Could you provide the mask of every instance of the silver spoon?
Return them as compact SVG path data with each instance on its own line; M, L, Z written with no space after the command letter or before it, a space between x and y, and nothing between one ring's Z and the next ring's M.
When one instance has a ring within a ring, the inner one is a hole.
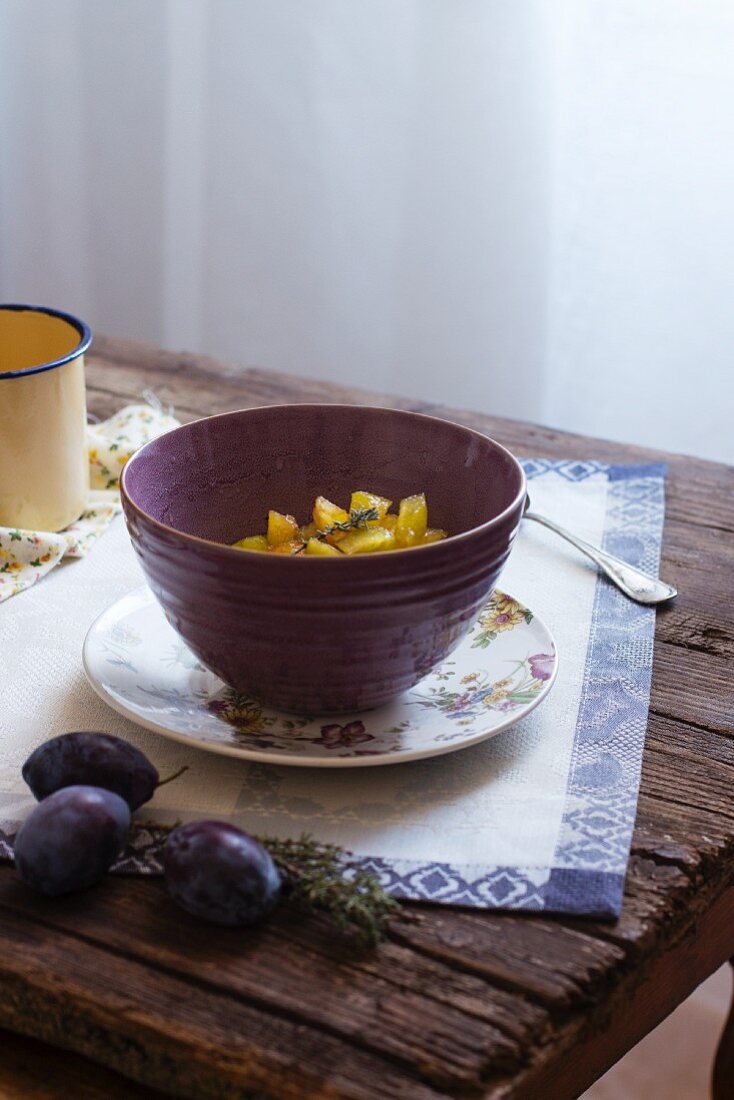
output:
M633 600L642 604L653 605L665 602L677 596L677 590L664 582L649 575L605 551L590 544L574 535L547 518L530 510L530 499L528 495L524 508L524 518L535 521L564 538L594 562L620 590Z

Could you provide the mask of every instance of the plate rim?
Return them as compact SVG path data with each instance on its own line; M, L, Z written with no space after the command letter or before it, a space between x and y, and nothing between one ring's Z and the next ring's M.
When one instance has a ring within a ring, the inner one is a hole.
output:
M402 764L435 757L463 750L492 739L518 723L534 710L546 697L554 685L558 674L560 657L555 638L544 620L533 611L533 618L542 628L552 644L555 660L552 672L535 699L525 705L520 713L510 714L492 729L475 733L458 742L451 742L428 749L415 749L404 752L383 753L378 756L326 757L317 759L273 754L266 750L248 749L233 745L202 740L191 734L185 734L142 717L120 700L110 695L92 673L88 654L95 632L99 629L101 621L125 601L135 597L143 597L148 605L160 607L148 585L143 585L124 594L101 611L89 626L82 645L82 665L87 681L97 696L114 711L135 724L170 740L204 751L226 756L250 763L264 763L279 766L321 769L328 768L373 767ZM503 594L513 597L500 588Z

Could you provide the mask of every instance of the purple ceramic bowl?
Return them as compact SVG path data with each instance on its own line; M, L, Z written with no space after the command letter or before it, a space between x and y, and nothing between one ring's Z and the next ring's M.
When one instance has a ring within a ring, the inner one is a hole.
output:
M524 470L506 449L483 435L450 422L414 413L360 406L303 404L241 410L189 423L145 445L125 466L121 486L126 523L147 579L173 626L203 663L234 688L278 708L301 714L337 713L376 707L412 686L445 659L471 626L495 585L517 532L526 493ZM419 548L338 559L241 552L228 545L244 535L263 531L269 507L307 520L316 494L344 504L355 489L367 489L394 500L422 491L427 495L430 525L447 529L451 538Z

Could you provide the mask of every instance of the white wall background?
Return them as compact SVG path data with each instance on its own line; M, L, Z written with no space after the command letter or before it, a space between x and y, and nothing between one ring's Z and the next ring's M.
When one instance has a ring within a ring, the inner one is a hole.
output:
M316 375L734 461L734 7L725 0L201 0L0 0L0 299L43 302L75 310L99 330L207 352L236 362Z

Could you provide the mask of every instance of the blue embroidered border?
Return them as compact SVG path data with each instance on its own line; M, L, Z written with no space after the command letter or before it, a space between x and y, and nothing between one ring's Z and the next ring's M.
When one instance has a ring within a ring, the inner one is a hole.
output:
M597 583L582 696L578 714L563 816L551 868L539 868L398 864L372 859L359 860L357 865L373 872L394 896L472 907L557 912L611 919L619 916L636 809L650 689L656 611L632 603L601 576ZM650 572L658 571L663 526L665 465L657 464L638 466L612 466L597 462L528 459L523 462L529 481L552 470L573 483L601 473L608 477L609 493L603 545L607 550Z

